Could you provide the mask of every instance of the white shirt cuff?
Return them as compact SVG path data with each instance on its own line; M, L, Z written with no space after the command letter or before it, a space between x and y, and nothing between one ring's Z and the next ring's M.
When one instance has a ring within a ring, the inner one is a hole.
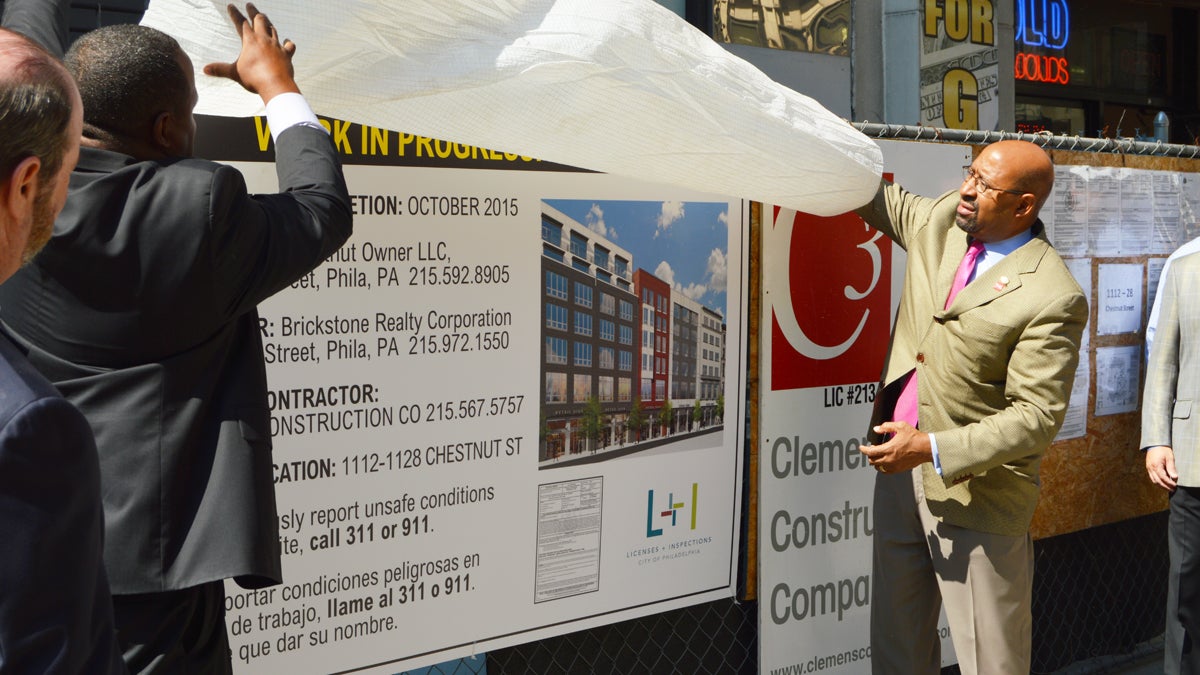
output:
M310 126L324 130L305 99L301 94L293 92L286 92L273 97L266 103L266 116L273 140L277 142L280 134L287 129L299 125Z
M928 434L931 446L932 458L932 462L936 471L939 476L943 475L940 459L937 447L937 441L933 433Z

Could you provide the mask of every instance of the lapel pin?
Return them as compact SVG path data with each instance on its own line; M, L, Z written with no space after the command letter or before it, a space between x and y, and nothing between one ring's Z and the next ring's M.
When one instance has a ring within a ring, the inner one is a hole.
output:
M999 291L1003 291L1007 286L1009 282L1009 278L1006 276L1001 276L998 282L994 286L994 290Z

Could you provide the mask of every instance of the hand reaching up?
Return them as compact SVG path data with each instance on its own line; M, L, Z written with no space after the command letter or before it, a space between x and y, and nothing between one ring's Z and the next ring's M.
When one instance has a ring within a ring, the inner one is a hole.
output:
M233 3L227 6L228 13L242 42L241 52L234 63L211 63L205 66L204 71L207 75L231 79L249 91L260 95L265 103L278 94L288 92L300 92L295 80L292 59L297 46L289 40L280 41L277 30L266 15L258 11L254 4L248 2L244 16Z

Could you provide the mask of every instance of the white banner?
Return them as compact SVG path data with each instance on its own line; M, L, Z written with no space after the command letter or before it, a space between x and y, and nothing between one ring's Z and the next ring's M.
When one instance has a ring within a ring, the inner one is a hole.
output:
M878 146L810 98L778 84L652 0L339 0L268 0L259 4L284 36L298 44L295 63L300 85L315 109L333 117L659 183L801 208L814 213L837 214L866 200L877 187L881 163ZM153 0L143 22L177 38L198 69L208 62L230 62L240 49L222 0ZM261 112L262 101L230 82L196 72L200 113L247 116Z
M869 671L869 627L874 473L861 453L903 280L904 252L852 213L829 219L767 207L764 212L760 478L759 486L760 673L841 673L853 675ZM966 146L884 141L885 174L915 193L936 196L959 185L972 153ZM943 665L955 662L944 618L941 623Z

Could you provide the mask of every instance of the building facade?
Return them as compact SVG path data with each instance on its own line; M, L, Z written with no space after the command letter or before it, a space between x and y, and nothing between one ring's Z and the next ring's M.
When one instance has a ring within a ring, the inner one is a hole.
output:
M631 253L547 205L543 204L541 223L542 390L541 449L542 460L596 449L623 440L626 415L632 403L637 373L635 365L639 349L636 337L639 333L638 297L633 293Z
M722 315L712 308L704 307L700 315L699 374L699 386L698 393L701 404L702 424L708 426L722 422L724 405L726 324Z
M650 437L664 435L669 425L659 419L665 406L669 405L668 384L670 313L670 285L643 269L638 269L634 274L634 287L640 301L641 337L639 398L642 407L650 418L647 430Z
M851 120L954 128L1033 132L1195 144L1200 132L1200 111L1196 95L1200 78L1200 5L1194 0L843 0L711 0L711 13L706 13L694 3L660 1L778 81L812 97L832 111Z

